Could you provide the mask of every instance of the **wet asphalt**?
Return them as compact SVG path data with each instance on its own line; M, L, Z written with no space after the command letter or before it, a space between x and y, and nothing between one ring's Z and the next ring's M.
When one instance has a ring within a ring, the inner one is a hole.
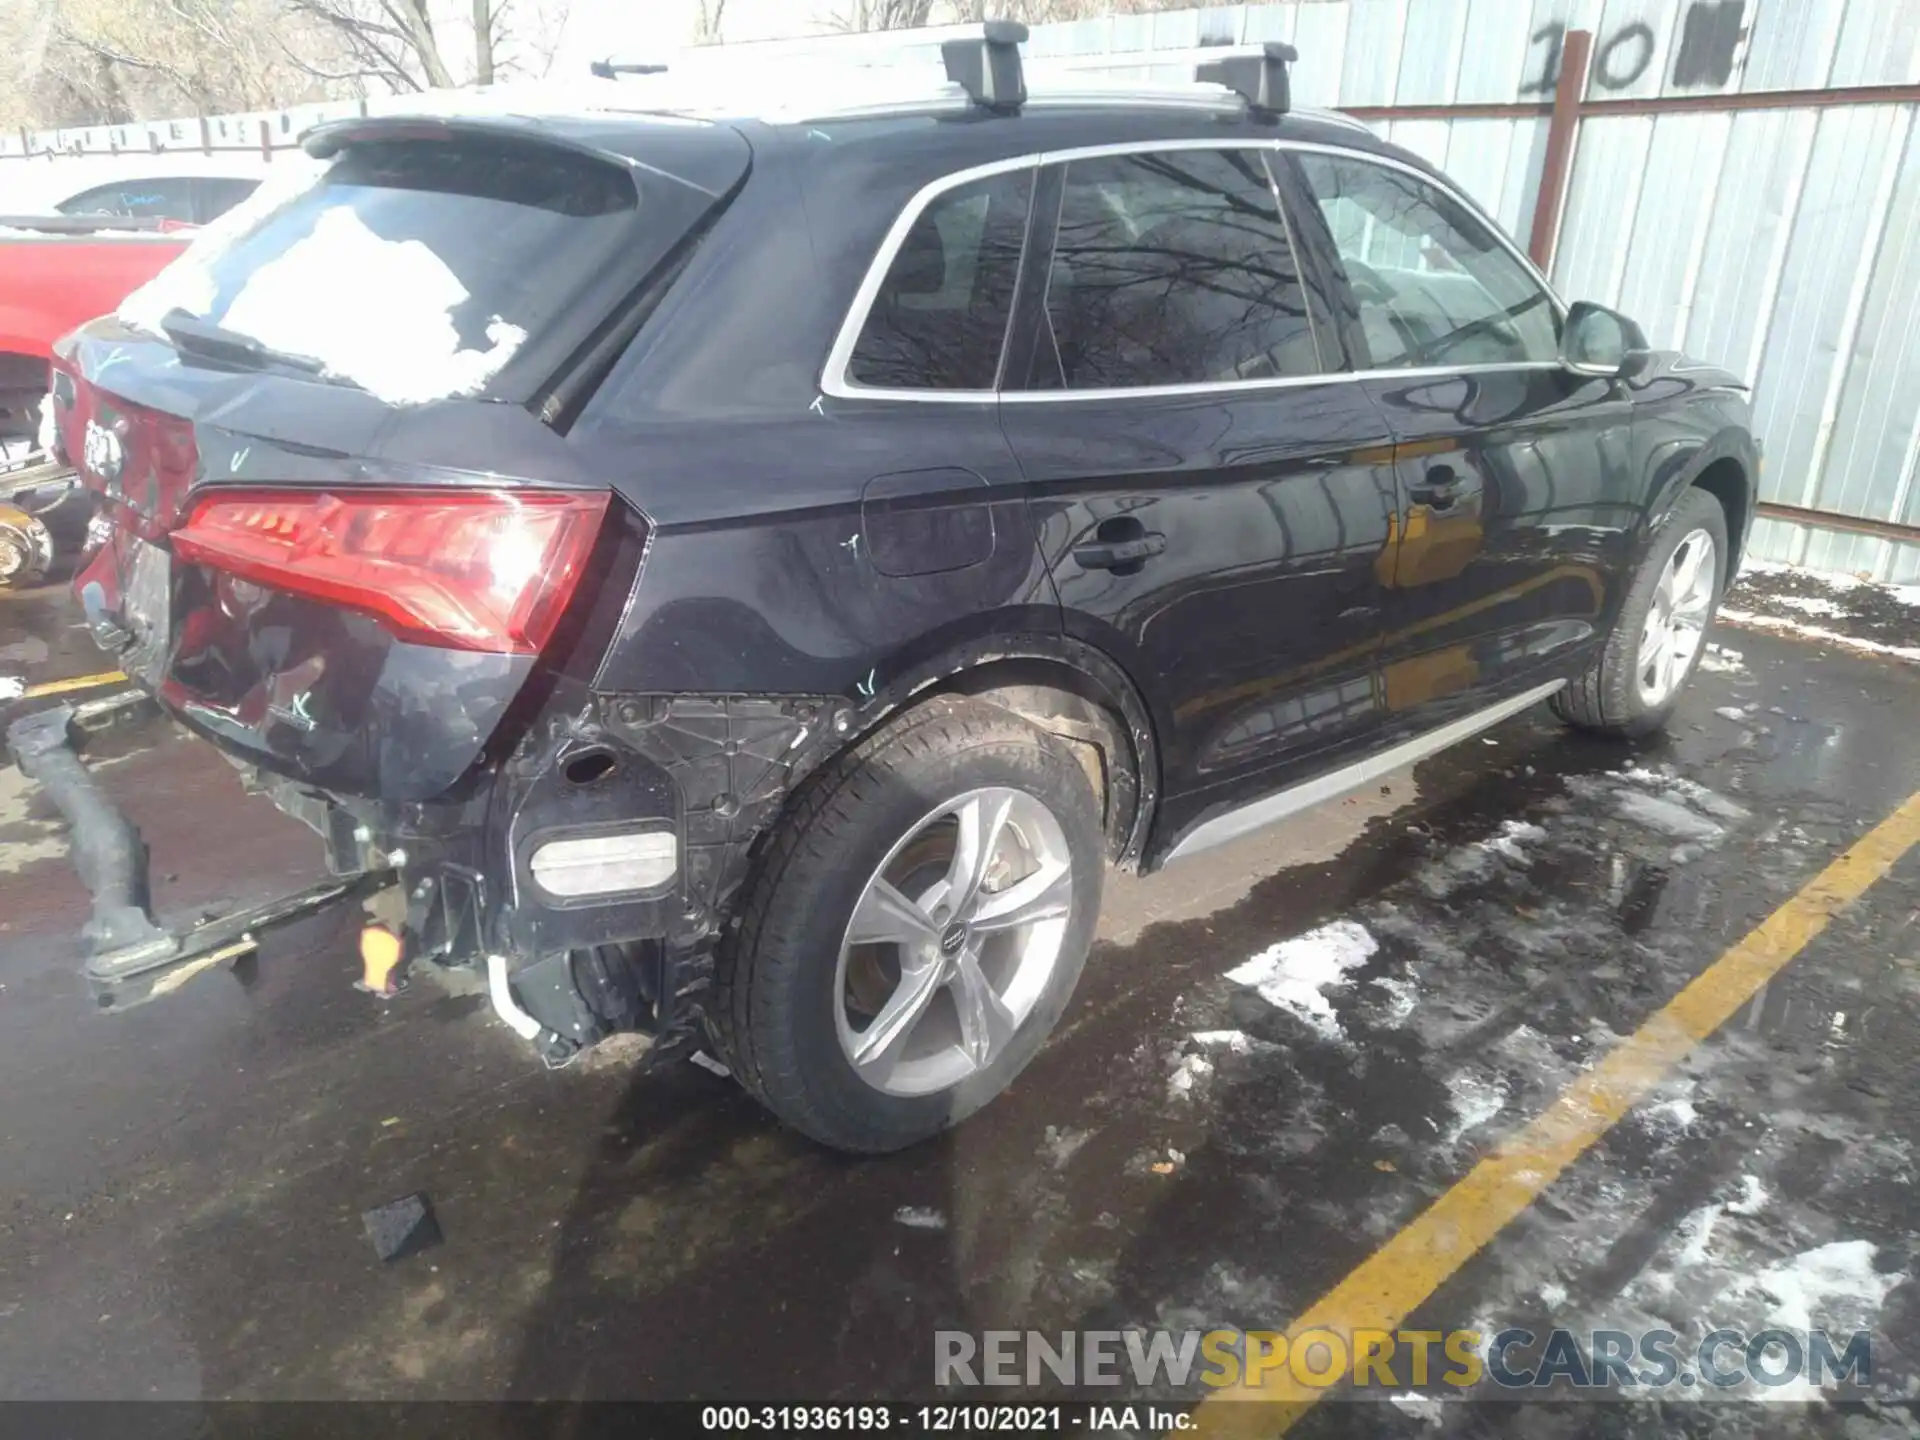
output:
M931 1398L935 1330L1283 1327L1920 784L1920 666L1834 644L1723 627L1669 737L1634 746L1595 743L1531 712L1378 788L1145 881L1111 877L1102 939L1060 1031L1010 1093L955 1133L897 1158L850 1161L784 1132L722 1077L688 1063L644 1071L618 1053L545 1072L474 994L422 978L390 1004L354 991L353 911L322 914L270 937L256 962L119 1017L90 1014L74 937L85 906L51 809L13 769L0 767L0 1390L3 1398ZM1813 1321L1873 1329L1876 1387L1889 1398L1920 1393L1920 1214L1911 1187L1920 1105L1920 854L1909 854L1413 1317L1424 1328L1695 1327L1712 1314L1764 1320L1806 1255L1843 1245L1868 1277L1813 1297ZM259 899L319 875L315 845L204 745L149 722L103 737L91 753L152 846L157 905L176 917ZM1697 1406L1435 1406L1410 1392L1398 1403L1328 1402L1297 1434L1908 1434L1893 1412L1714 1411ZM0 596L0 671L36 683L104 668L58 592ZM1228 973L1329 925L1374 947L1315 1004L1278 1003ZM360 1212L416 1190L430 1194L445 1242L392 1265L375 1258ZM1883 643L1920 644L1920 625L1891 610L1869 632Z

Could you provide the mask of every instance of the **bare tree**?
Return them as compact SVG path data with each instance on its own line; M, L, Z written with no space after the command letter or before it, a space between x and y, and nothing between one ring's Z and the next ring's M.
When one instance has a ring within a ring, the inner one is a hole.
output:
M443 54L425 0L288 0L291 10L327 29L351 62L350 68L328 67L286 46L288 59L313 76L329 81L373 79L398 91L453 87L455 82ZM487 0L476 0L476 17L485 8L488 24L476 27L476 54L486 51L491 66L492 9Z
M698 0L695 22L695 44L717 44L723 41L722 29L727 0Z
M846 4L832 16L829 22L835 29L851 32L906 29L922 27L931 23L936 0L849 0Z
M268 108L323 96L312 79L287 61L282 51L286 34L299 34L301 23L289 24L280 0L37 0L23 33L14 33L5 22L14 17L0 11L0 46L17 65L13 75L0 75L9 96L14 124L121 123L138 119Z
M854 32L913 28L946 21L984 21L988 19L1010 19L1032 24L1194 7L1196 0L948 0L944 5L934 0L847 0L829 19L835 29Z

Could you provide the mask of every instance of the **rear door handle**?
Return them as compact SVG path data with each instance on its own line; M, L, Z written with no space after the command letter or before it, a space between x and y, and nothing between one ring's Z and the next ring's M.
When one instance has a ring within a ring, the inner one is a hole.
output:
M1141 562L1164 551L1166 547L1166 537L1159 533L1148 533L1130 538L1111 541L1090 541L1077 546L1071 551L1075 560L1081 567L1088 569L1112 569Z

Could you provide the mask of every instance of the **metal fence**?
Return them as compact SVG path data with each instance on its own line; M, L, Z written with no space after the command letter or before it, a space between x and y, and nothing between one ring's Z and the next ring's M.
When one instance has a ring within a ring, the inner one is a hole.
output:
M1294 89L1300 103L1340 106L1446 170L1517 236L1532 236L1562 293L1614 305L1639 318L1657 344L1678 346L1751 378L1766 464L1756 556L1903 582L1920 581L1920 203L1920 149L1912 140L1920 94L1920 0L1293 0L1036 26L1027 50L1031 60L1139 81L1183 79L1215 47L1283 39L1300 50ZM315 121L359 108L348 106L0 138L0 162L30 163L33 151L244 147L269 154ZM769 42L729 48L762 55L856 49L931 59L941 31Z

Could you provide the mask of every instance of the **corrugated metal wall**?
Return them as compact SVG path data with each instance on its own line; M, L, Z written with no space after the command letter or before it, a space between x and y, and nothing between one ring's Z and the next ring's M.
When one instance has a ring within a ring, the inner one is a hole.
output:
M1768 455L1763 498L1844 515L1920 526L1920 343L1920 154L1912 102L1590 117L1581 125L1553 270L1563 294L1612 304L1639 318L1657 344L1679 346L1753 379L1757 425ZM1181 81L1212 47L1284 39L1300 49L1294 93L1301 104L1391 108L1509 104L1550 99L1563 34L1575 28L1595 34L1588 98L1617 100L1920 83L1920 0L1299 0L1103 18L1034 28L1029 59L1121 78ZM1525 117L1382 117L1379 131L1444 168L1515 235L1528 235L1544 157L1547 120ZM1905 582L1920 580L1920 545L1767 520L1756 527L1756 555ZM939 32L733 46L759 54L848 48L933 53ZM284 143L335 106L212 122L220 132ZM151 127L170 144L197 140L198 122ZM145 146L149 127L123 127L115 144ZM104 149L115 132L85 131L87 148ZM22 145L0 138L0 157Z

